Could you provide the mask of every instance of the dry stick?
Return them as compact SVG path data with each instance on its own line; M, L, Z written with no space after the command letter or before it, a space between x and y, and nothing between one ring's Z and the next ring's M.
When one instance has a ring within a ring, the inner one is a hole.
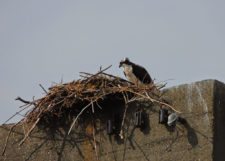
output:
M150 101L154 103L154 102L158 103L162 105L164 105L170 108L176 112L179 113L183 113L177 110L172 106L168 104L157 100L152 98L146 93L147 96L141 94L133 91L129 90L129 92L133 93L142 97L145 98L149 99Z
M36 102L40 101L40 99L39 99L32 101L27 101L21 98L22 97L18 97L14 99L22 102L27 105L27 104L36 106ZM22 105L21 107L23 107Z
M98 154L96 141L95 132L95 127L96 129L94 121L92 119L93 127L93 133L94 145L96 157L97 161L99 161L99 157Z
M160 89L164 88L167 84L166 82L165 84L161 85L156 85L157 88Z
M130 99L129 99L127 103L135 102L136 101L142 100L144 99L139 97L138 99L138 97L134 97Z
M128 104L127 97L128 96L125 96L124 92L122 93L124 98L125 104L125 108L122 121L121 126L120 134L119 135L122 140L123 138L123 128L125 119L128 106L127 102Z
M111 67L113 66L111 65L101 70L100 68L100 71L95 74L93 74L85 72L78 72L81 74L85 74L91 76L88 78L90 78L97 75L102 73Z
M5 124L18 114L30 106L27 106L25 107L19 111L17 112L4 122L3 125Z
M89 104L84 107L76 117L72 123L68 132L68 136L69 135L74 125L81 114L94 102L90 102Z
M90 77L90 78L100 74L112 67L112 65L109 66L98 72Z
M71 97L74 93L71 93L71 94L64 98L58 102L52 105L51 103L47 108L48 112L49 111L54 107L65 101L65 100L67 97ZM51 106L50 107L50 105L51 105Z
M46 94L48 93L46 89L45 91L45 89L40 83L39 85Z
M12 131L15 126L19 124L22 120L12 126L10 129L10 130L7 136L5 144L3 149L2 156L4 155L8 144L8 140Z
M95 75L90 73L87 73L87 72L79 72L80 74L85 74L85 75L88 75L88 76L79 75L85 77L89 78L90 76ZM89 77L88 77L89 76Z
M104 72L101 73L103 74L110 77L121 80L121 81L126 82L132 84L130 81L124 79L117 76L116 76L109 74L108 74ZM85 72L80 72L81 74L85 74L91 76L93 76L93 74ZM82 76L85 77L89 77L87 76Z
M80 74L79 76L85 78L86 79L90 77L86 76ZM81 72L80 71L80 73L81 73Z
M68 132L68 136L69 135L74 125L79 117L86 109L100 98L102 97L99 97L97 98L93 101L92 101L82 109L78 115L76 117L72 123ZM107 94L106 93L106 95L107 95Z
M111 67L113 66L111 65L106 68L100 71L95 74L91 74L91 76L90 76L88 81L85 83L88 83L91 79L92 78L102 73ZM79 73L83 73L85 72L81 72Z
M98 103L96 100L96 104L101 110L102 108Z
M154 103L155 102L159 104L164 105L170 108L174 111L178 113L183 113L177 110L172 106L164 102L160 101L157 100L152 98L146 93L147 97L144 97L149 99Z
M39 117L35 122L30 129L26 134L24 138L23 138L19 144L20 145L22 145L32 131L35 127L39 121L40 119Z
M164 102L156 100L150 97L147 93L146 91L147 98L148 98L154 102L158 103L162 105L164 105L170 108L174 111L178 113L183 113L177 110L172 106Z
M27 101L21 98L22 97L18 97L14 99L17 100L18 100L26 104L35 104L33 102Z
M154 103L155 102L162 105L166 106L170 108L174 111L178 113L182 113L181 112L177 110L172 106L167 103L160 101L157 100L150 97L147 93L146 91L145 95L146 93L146 96L142 95L144 97L148 99ZM141 95L141 94L140 93L140 95Z
M94 113L94 105L92 101L91 100L92 109L92 113Z
M133 83L129 81L119 77L109 74L103 72L102 74L106 75L110 77L112 77L116 79L118 79L125 82L132 84L133 84Z

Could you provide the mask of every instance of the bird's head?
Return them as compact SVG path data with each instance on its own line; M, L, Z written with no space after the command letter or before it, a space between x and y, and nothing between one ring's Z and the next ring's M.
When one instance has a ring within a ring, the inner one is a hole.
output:
M120 62L119 67L122 67L124 64L129 65L130 64L130 60L127 58L126 58Z

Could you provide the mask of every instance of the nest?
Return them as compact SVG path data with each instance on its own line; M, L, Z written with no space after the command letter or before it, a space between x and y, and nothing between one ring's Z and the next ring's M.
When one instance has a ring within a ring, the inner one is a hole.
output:
M109 67L99 71L95 74L92 74L81 72L81 79L67 83L63 84L58 84L51 87L47 91L41 86L46 93L45 97L32 101L26 101L19 97L16 99L24 103L24 107L21 111L29 107L30 109L26 114L23 120L19 122L28 125L28 129L25 133L24 139L20 142L20 146L24 142L29 135L36 126L41 125L49 126L54 125L58 126L62 125L69 124L70 128L69 127L68 134L69 134L72 128L79 118L84 115L88 115L97 111L100 111L105 108L110 108L105 105L117 102L127 108L129 103L136 101L140 99L144 99L149 101L155 103L166 106L176 111L173 107L166 103L161 100L160 89L164 86L158 87L153 84L140 86L134 85L134 84L119 77L115 76L105 73L105 72ZM123 119L121 123L123 126L124 119L126 115L124 111ZM15 126L19 124L17 123Z

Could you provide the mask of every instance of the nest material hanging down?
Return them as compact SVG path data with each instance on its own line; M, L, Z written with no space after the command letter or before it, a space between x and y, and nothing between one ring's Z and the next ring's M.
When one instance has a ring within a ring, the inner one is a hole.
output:
M16 99L25 103L25 108L31 108L26 114L24 119L19 123L25 123L29 126L29 130L25 134L24 138L20 144L24 142L34 128L39 124L51 125L52 124L57 124L57 120L61 120L61 121L65 118L73 117L72 121L69 119L70 125L70 131L77 120L81 116L86 112L91 110L94 114L95 108L108 108L100 106L103 103L107 103L107 101L118 101L122 103L128 104L130 102L140 99L146 99L153 103L155 103L166 106L172 110L176 111L173 107L166 103L160 100L159 88L152 84L143 86L137 86L119 77L114 76L103 72L109 68L109 67L102 70L95 74L91 74L82 72L82 78L76 81L70 82L71 83L60 84L50 87L48 93L45 89L46 95L39 99L35 100L31 102L23 100L19 97Z

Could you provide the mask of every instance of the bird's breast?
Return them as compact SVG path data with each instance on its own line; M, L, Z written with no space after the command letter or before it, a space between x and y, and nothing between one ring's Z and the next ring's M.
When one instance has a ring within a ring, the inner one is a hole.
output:
M126 65L124 68L124 72L128 80L133 83L136 84L138 83L138 80L136 76L134 75L133 71L132 66Z

